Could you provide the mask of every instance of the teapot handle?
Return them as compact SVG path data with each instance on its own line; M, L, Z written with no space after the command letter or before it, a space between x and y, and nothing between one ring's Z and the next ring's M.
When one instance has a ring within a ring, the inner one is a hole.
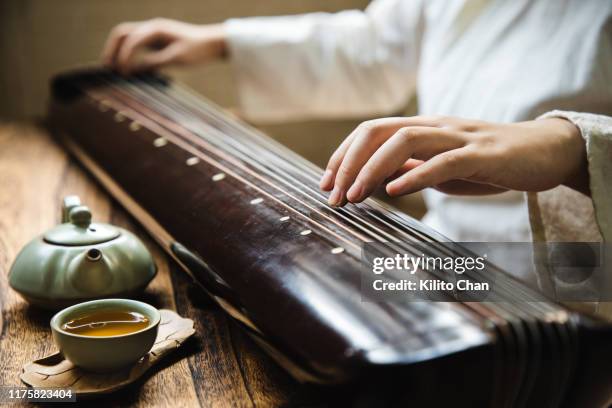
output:
M81 202L79 197L75 195L67 196L63 199L62 212L62 217L61 222L63 223L70 222L70 218L69 216L71 209L77 206L81 206Z

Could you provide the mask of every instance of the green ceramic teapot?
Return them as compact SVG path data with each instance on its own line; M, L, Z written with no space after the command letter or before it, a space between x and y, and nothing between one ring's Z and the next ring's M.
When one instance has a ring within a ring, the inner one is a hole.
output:
M107 224L91 222L92 218L90 210L81 204L80 199L76 196L65 197L63 204L62 223L30 242L20 251L11 268L9 278L10 286L31 303L45 308L56 309L83 301L106 297L125 297L133 295L143 290L156 274L156 266L150 253L140 240L133 234L124 229Z

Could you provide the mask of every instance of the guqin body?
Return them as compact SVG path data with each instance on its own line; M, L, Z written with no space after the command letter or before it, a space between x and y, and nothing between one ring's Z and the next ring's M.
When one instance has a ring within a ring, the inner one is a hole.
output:
M53 80L48 124L67 148L237 322L296 379L324 383L375 383L397 399L420 407L437 405L511 407L597 406L605 401L610 391L609 329L603 323L571 312L541 297L537 303L366 302L361 299L359 267L363 242L391 241L406 246L412 243L444 241L444 237L408 217L388 209L373 200L339 209L330 208L317 186L321 170L289 150L228 115L191 92L152 74L125 79L103 69L66 73Z

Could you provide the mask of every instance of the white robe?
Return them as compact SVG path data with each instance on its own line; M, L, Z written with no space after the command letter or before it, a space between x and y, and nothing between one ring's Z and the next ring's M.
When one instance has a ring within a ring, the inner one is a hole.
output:
M292 16L233 19L226 22L231 59L239 86L240 98L244 114L253 121L277 121L311 117L384 116L401 108L415 91L418 95L420 114L446 115L500 122L512 122L533 119L553 109L612 114L612 0L547 0L527 1L485 0L375 0L365 11L353 10L332 14L320 13ZM516 191L488 197L464 197L445 195L430 189L424 193L429 209L424 221L450 238L460 241L527 241L531 239L526 196ZM598 168L593 159L604 154L610 162L610 127L587 146L596 212L610 212L610 196L605 181L612 176L609 164ZM598 220L604 237L612 237L609 215L599 215Z

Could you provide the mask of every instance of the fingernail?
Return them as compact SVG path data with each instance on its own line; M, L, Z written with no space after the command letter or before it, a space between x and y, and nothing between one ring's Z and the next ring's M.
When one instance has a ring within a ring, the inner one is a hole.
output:
M335 187L330 195L329 199L328 200L329 205L336 206L340 206L342 202L344 197L343 198L344 194L343 191L337 187Z
M332 176L333 174L331 170L326 170L323 175L320 181L320 188L324 190L328 190L331 188Z
M354 202L358 202L362 200L363 199L364 191L363 185L358 181L355 181L355 182L348 191L347 193L347 197L349 201Z

